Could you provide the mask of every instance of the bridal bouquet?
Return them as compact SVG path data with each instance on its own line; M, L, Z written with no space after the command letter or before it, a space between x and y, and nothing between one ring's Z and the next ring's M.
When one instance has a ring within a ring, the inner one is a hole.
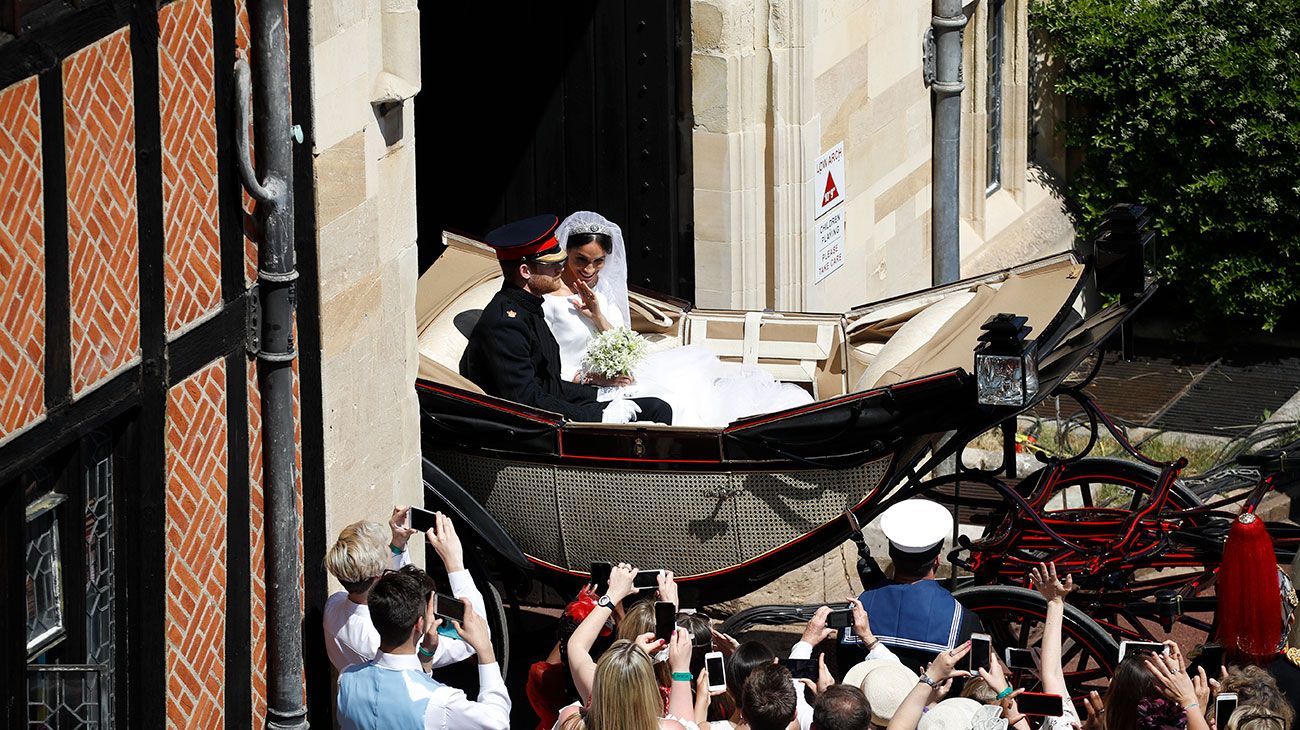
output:
M588 344L584 358L584 367L588 372L611 378L623 375L630 375L633 369L643 361L647 354L648 345L644 338L627 327L618 327L598 333Z

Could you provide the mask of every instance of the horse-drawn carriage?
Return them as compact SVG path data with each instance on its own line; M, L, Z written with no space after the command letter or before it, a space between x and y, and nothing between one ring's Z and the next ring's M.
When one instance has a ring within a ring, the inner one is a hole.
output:
M453 512L468 528L479 576L494 581L488 596L496 635L507 642L501 589L518 601L538 598L538 584L570 596L586 580L591 562L614 560L675 570L685 600L725 601L744 595L828 552L892 504L922 493L983 516L985 536L962 543L951 559L971 573L958 596L971 611L997 614L1003 642L1024 646L1042 612L1041 599L1023 587L1029 564L1055 559L1083 585L1072 599L1097 621L1073 606L1067 614L1066 668L1075 687L1105 678L1115 662L1117 637L1150 637L1177 624L1205 633L1210 629L1215 571L1229 522L1228 502L1206 505L1177 478L1181 464L1127 461L1086 457L1053 460L1012 487L997 472L964 467L936 477L937 468L985 431L1015 426L1017 416L1053 394L1077 400L1089 418L1094 442L1101 426L1121 433L1082 391L1096 371L1079 376L1153 289L1142 282L1117 304L1085 313L1084 292L1096 272L1070 252L986 275L829 314L704 309L641 290L630 294L631 326L657 349L702 344L724 361L758 366L812 394L811 405L744 418L720 428L568 422L557 414L487 395L456 370L477 315L502 283L493 251L471 240L446 235L446 249L420 279L417 304L420 369L416 386L420 402L427 506ZM1024 317L1035 347L1022 349L1015 405L981 403L980 389L996 387L973 365L985 322L1001 312ZM1300 534L1279 527L1279 560L1289 560ZM1237 497L1252 509L1272 483Z

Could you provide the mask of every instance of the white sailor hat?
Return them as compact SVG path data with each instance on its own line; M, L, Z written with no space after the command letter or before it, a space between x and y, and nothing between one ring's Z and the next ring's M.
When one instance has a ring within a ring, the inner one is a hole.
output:
M928 552L939 546L950 534L952 527L952 515L946 508L935 502L923 499L911 499L890 507L880 517L880 528L894 549L902 553L921 554Z

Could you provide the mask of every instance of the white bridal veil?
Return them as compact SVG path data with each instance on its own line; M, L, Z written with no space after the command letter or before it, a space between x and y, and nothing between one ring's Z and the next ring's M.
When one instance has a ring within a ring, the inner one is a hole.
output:
M569 235L579 233L604 233L612 239L613 250L607 255L605 265L601 271L594 289L619 308L623 316L623 322L630 324L627 281L628 271L624 238L620 227L598 214L588 211L579 211L570 215L562 221L556 232L556 238L567 251L567 242Z

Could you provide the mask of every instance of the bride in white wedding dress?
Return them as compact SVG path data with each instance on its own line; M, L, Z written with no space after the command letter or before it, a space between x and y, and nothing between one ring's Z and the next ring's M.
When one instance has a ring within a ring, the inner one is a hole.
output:
M629 378L608 379L583 371L583 360L589 340L598 332L630 324L627 294L627 256L621 228L596 213L581 211L568 216L556 231L557 240L565 247L569 257L562 274L562 288L544 298L543 307L545 318L560 348L562 377L601 386L599 398L655 396L667 401L673 408L673 426L722 427L742 417L781 410L813 402L811 395L798 386L777 381L762 368L722 362L704 346L690 345L650 354Z

